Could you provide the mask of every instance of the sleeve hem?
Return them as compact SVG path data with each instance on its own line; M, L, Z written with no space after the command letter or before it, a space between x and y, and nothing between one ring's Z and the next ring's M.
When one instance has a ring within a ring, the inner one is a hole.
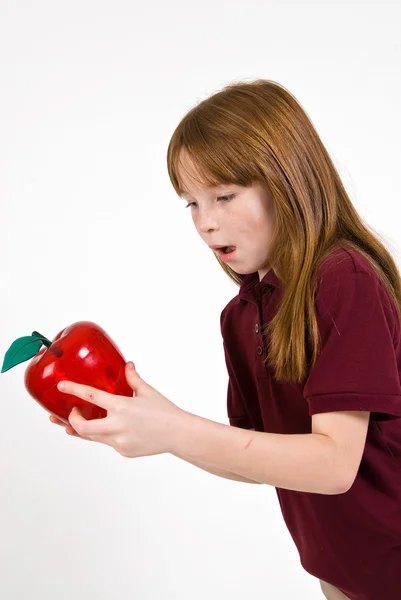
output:
M244 416L233 417L229 417L229 422L231 426L240 427L240 428L249 429L253 427L253 426L249 421L248 417L244 415Z
M311 416L316 413L353 410L364 411L387 414L397 417L401 417L401 394L395 394L391 395L387 394L340 392L338 393L313 395L305 398L309 406L309 415Z

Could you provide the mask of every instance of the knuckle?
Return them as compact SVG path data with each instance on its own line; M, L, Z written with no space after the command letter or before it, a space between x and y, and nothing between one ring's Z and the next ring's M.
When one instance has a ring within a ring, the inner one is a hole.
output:
M81 424L77 425L79 426L74 426L74 431L75 429L76 434L82 437L86 435L85 426L84 426Z
M115 445L118 450L119 453L123 454L127 450L126 445L126 440L124 436L118 436L115 441Z
M123 440L122 436L117 436L115 439L115 446L120 450L122 450L124 446Z

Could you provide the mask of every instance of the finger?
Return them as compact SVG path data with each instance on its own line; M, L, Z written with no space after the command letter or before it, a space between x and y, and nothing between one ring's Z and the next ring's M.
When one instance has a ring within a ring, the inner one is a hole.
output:
M103 417L105 418L86 420L81 414L77 407L74 407L71 412L68 418L70 424L77 432L80 436L93 438L97 440L116 432L112 424L110 417Z
M77 436L78 435L71 425L67 424L53 415L50 415L49 420L53 423L57 425L65 427L66 433Z
M75 436L81 437L71 426L67 426L65 429L66 433L70 435Z
M58 419L52 415L51 414L49 418L52 423L53 423L57 425L62 426L65 428L66 433L72 436L80 438L81 436L74 429L71 425L66 425L66 423ZM84 439L88 439L90 442L89 438L81 438Z
M124 397L121 396L116 396L110 393L95 388L91 386L63 380L58 383L57 387L61 392L75 396L80 398L105 409L110 410L116 408L117 398L120 403Z
M79 439L86 440L86 441L102 443L113 447L111 441L110 443L107 439L100 437L102 436L95 436L89 437L82 435L78 434L71 426L66 428L66 433L72 437L76 437Z
M52 423L66 427L66 422L58 418L53 415L50 415L49 419Z
M72 427L67 427L66 429L66 433L72 437L76 437L87 441L96 441L87 437L79 435Z
M89 441L96 441L94 438L93 440L87 437L80 435L71 425L67 425L65 428L65 432L69 435L73 437L75 437Z

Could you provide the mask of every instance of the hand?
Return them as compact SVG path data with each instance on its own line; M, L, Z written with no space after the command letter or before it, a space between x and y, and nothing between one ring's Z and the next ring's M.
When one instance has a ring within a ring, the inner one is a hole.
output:
M100 419L85 420L77 407L73 408L68 419L71 426L80 437L105 444L112 447L123 456L132 458L159 454L171 451L185 412L178 407L141 378L134 367L130 369L127 362L126 367L126 378L128 383L133 390L133 397L115 395L86 385L64 380L65 389L60 391L79 397L107 410L107 416Z
M66 425L66 423L58 418L54 415L50 415L49 420L53 423L65 427L65 432L70 435L73 436L90 441L93 441L80 435L79 435L70 424Z

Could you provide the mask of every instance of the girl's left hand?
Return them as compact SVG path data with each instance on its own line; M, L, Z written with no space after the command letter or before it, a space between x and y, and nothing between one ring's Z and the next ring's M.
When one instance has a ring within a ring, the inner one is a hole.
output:
M180 426L181 420L185 412L169 400L141 378L134 367L130 370L128 362L125 367L127 381L134 391L133 397L115 395L86 385L64 380L65 389L59 391L77 396L107 410L107 416L100 419L86 420L75 406L68 417L71 425L80 436L111 446L124 457L132 458L159 454L171 451Z

